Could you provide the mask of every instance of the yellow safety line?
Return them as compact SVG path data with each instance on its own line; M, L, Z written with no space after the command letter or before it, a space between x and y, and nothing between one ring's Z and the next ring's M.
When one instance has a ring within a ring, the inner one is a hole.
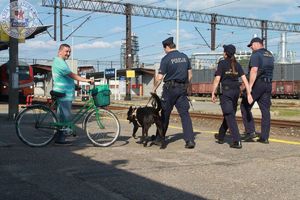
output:
M285 140L275 139L269 138L269 141L274 142L287 144L300 145L300 142ZM195 132L209 133L212 134L218 133L219 132L213 131L206 131L196 130L194 129ZM179 129L182 130L182 128L180 127L170 125L168 126L175 129Z
M300 142L294 141L285 140L275 139L269 138L269 141L274 142L287 144L300 145ZM193 130L196 132L206 133L213 134L217 133L219 132L213 131L203 131L195 129ZM175 129L182 130L182 127L180 127L169 125L169 127ZM119 120L122 121L128 121L126 120Z

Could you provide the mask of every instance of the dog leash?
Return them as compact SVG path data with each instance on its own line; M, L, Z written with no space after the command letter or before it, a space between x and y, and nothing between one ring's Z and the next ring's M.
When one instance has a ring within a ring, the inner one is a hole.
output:
M193 110L194 112L194 108L192 102L188 96L187 96L189 103Z

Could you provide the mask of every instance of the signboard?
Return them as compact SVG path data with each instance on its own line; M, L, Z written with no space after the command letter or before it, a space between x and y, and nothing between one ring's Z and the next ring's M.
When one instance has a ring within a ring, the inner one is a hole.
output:
M120 94L125 95L126 93L126 82L125 77L120 77L119 82L119 92Z
M126 76L127 78L131 78L135 77L135 71L133 70L126 70Z
M114 77L115 77L115 68L111 68L109 69L105 69L105 77L109 78Z

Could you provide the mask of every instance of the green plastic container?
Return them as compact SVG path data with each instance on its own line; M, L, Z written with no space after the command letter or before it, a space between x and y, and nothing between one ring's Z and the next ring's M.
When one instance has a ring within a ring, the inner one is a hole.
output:
M110 104L110 96L111 92L109 88L109 85L105 84L103 85L99 85L92 89L92 94L94 101L95 105L100 107L107 106Z

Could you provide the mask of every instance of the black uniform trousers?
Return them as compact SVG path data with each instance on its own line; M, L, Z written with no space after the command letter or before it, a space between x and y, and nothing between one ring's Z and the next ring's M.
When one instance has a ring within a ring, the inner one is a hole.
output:
M255 101L257 102L259 106L262 115L261 122L261 133L260 138L264 139L264 140L269 138L270 128L270 122L271 118L270 113L271 100L272 82L270 81L265 81L262 79L257 79L252 89L252 95L254 103L250 104L248 103L246 94L244 92L243 96L240 108L241 108L241 111L246 134L247 133L254 133L255 131L255 126L253 116L251 110Z
M180 116L183 130L183 137L185 141L194 141L195 137L193 130L192 123L189 113L189 109L190 107L187 95L186 85L184 84L169 84L165 83L163 87L162 98L162 120L164 131L164 136L166 133L168 128L170 116L174 106L174 104Z
M219 129L219 138L224 138L228 127L230 131L232 136L233 141L240 141L240 135L236 119L236 115L237 107L240 91L238 87L236 88L232 88L227 90L223 90L221 96L220 94L220 99L221 107L223 114L223 121Z

